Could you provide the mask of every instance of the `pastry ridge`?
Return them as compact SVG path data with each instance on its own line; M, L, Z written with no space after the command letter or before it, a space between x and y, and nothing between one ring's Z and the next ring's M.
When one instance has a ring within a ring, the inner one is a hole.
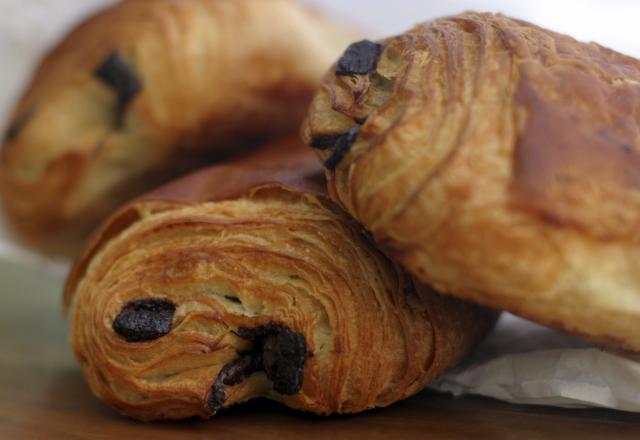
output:
M640 218L640 145L639 141L640 61L592 43L587 43L502 15L470 12L424 23L401 35L381 40L384 47L377 68L367 74L337 75L333 66L313 101L302 132L307 143L359 126L359 136L334 170L326 169L330 195L370 231L378 243L418 278L443 292L498 308L607 344L640 351L640 333L631 330L640 313L640 295L638 229ZM320 159L327 160L335 150L315 148Z

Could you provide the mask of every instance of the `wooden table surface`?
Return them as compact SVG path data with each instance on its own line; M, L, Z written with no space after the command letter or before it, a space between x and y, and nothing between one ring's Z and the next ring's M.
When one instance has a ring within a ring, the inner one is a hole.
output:
M387 408L358 415L323 418L295 412L267 401L251 402L221 413L210 421L190 420L181 422L141 423L121 417L92 396L73 358L67 343L68 323L60 319L59 283L2 263L0 283L0 439L161 439L311 439L318 438L347 439L519 439L640 439L640 415L603 410L574 410L512 405L477 397L453 398L426 392Z

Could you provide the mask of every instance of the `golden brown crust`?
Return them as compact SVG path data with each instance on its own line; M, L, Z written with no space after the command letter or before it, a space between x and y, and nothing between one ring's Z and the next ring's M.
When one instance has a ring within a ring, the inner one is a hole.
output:
M107 222L77 266L67 285L67 303L73 298L71 343L91 388L97 396L124 414L144 420L213 416L215 410L259 396L281 401L290 407L322 414L355 412L386 405L413 394L458 361L490 327L494 313L438 294L423 286L414 286L409 277L374 247L359 225L329 200L319 188L317 178L322 171L313 155L289 140L288 145L273 145L247 161L210 168L133 202ZM274 326L303 335L308 353L305 357L300 390L287 394L277 391L268 373L259 371L217 389L214 384L242 354L255 352L257 342L242 337L243 330ZM171 301L176 307L169 333L145 342L128 342L113 325L130 301L151 299ZM226 176L259 176L228 180Z
M469 13L421 24L405 34L383 40L384 48L376 70L367 75L340 76L332 68L313 102L303 133L308 144L318 137L359 126L358 137L334 171L327 170L330 194L373 233L375 239L416 276L441 291L510 311L607 344L640 351L640 334L632 329L640 314L639 242L640 200L640 153L638 107L640 100L640 62L592 43L587 44L501 15ZM317 150L323 160L333 156L335 149Z
M82 23L44 58L16 109L0 155L0 190L9 219L31 244L38 245L65 230L80 235L119 203L181 173L297 129L322 73L347 39L346 32L292 0L141 0L121 2Z

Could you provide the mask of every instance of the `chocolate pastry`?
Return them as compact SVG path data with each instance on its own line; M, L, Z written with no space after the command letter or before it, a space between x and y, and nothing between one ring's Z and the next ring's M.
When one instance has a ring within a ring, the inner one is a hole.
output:
M56 253L59 247L69 247L86 237L87 231L124 201L182 173L239 152L270 139L297 131L324 70L352 37L350 33L293 0L140 0L121 2L81 23L43 59L8 125L0 157L0 193L8 219L28 244Z
M581 43L569 37L500 15L468 13L420 24L404 34L380 41L384 48L374 71L344 75L339 64L331 69L313 102L303 131L306 142L315 147L322 140L359 126L358 137L348 150L335 156L336 144L315 151L325 161L330 195L370 231L376 241L420 280L443 292L500 309L616 347L640 351L640 332L634 331L640 318L640 232L640 61L592 43ZM364 53L364 64L369 64L370 54Z
M76 263L67 283L65 305L72 308L71 344L94 394L122 413L141 420L209 417L229 406L260 396L279 401L290 407L319 414L350 413L385 406L416 393L433 379L458 362L489 329L495 313L436 293L423 286L412 283L401 269L375 248L360 226L327 197L321 168L313 154L294 138L271 145L245 159L199 171L124 206L103 225Z

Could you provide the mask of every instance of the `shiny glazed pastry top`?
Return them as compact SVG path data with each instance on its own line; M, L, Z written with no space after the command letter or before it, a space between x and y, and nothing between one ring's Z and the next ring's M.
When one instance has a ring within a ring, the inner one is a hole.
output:
M512 312L614 346L640 350L640 333L636 330L640 312L640 86L640 62L593 43L585 43L502 15L468 13L420 24L404 34L377 42L363 41L352 44L330 70L312 104L302 134L324 162L331 196L371 231L377 243L404 264L412 274L438 290Z
M0 157L0 190L8 218L20 233L36 245L64 232L79 235L122 201L180 173L270 138L297 130L321 75L347 41L344 30L291 0L139 0L122 2L81 23L44 58L16 108L6 132Z
M66 306L71 306L72 324L71 345L95 395L122 413L142 420L210 417L222 408L260 396L281 401L290 407L320 414L351 413L389 404L413 394L461 359L492 324L493 314L478 307L436 293L414 282L372 245L360 226L323 195L322 171L315 158L298 140L277 144L245 160L202 170L127 205L107 221L75 266L67 285Z

